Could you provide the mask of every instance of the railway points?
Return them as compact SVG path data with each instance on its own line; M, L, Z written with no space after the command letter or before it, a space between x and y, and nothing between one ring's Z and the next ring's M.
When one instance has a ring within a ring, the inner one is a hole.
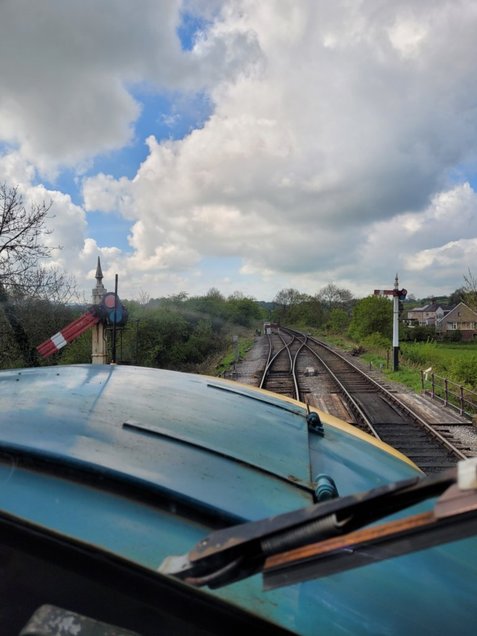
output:
M275 328L268 334L257 338L254 346L245 360L236 366L235 379L242 383L254 385L307 403L364 430L399 450L412 459L424 472L431 473L443 470L462 458L477 456L477 430L468 419L423 395L416 394L382 376L376 369L370 370L356 358L343 354L304 334L283 328Z

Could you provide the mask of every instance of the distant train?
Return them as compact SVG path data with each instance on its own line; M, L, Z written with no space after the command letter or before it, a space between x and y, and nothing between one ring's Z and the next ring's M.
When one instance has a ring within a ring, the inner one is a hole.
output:
M159 636L163 634L307 634L476 634L477 624L475 593L477 586L476 488L468 481L464 516L453 508L452 488L457 488L460 503L464 495L453 475L422 481L422 474L406 457L335 418L290 399L220 379L161 370L110 365L79 365L0 371L0 632L3 636L63 634L58 625L70 625L72 634L107 634L128 635ZM436 521L433 511L441 490L446 493ZM409 535L411 524L420 550L415 552Z
M275 322L265 322L263 327L263 331L264 335L271 335L272 333L276 333L279 329L279 323Z

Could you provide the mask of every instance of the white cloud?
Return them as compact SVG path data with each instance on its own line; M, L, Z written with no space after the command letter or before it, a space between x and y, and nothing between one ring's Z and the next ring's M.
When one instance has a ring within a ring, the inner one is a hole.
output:
M84 207L86 211L100 210L103 212L113 212L120 209L123 215L127 218L132 201L128 193L129 189L129 181L124 177L117 180L110 176L99 173L93 178L86 178L83 182L83 189Z
M436 195L422 212L415 213L409 212L397 216L390 220L373 224L368 230L368 236L362 247L359 259L361 267L368 268L379 262L379 268L385 271L398 270L407 289L414 289L423 294L426 286L436 293L447 293L462 285L463 277L475 259L475 249L477 242L477 195L467 182Z
M457 240L472 228L475 195L469 185L454 191L443 190L450 169L467 159L477 139L476 123L467 116L469 105L477 101L477 86L472 61L477 53L477 43L473 35L477 15L471 4L440 1L421 3L397 2L386 5L374 1L351 9L348 2L268 3L239 2L227 3L221 17L196 45L195 54L219 50L238 61L245 71L231 80L218 78L212 93L216 111L203 127L180 141L160 143L149 138L150 154L131 182L104 183L104 177L89 180L85 188L87 204L92 190L118 193L127 199L127 210L116 198L116 205L127 217L139 219L132 236L136 259L154 266L176 244L187 254L242 256L242 272L273 273L278 277L293 272L327 281L333 276L350 277L353 270L370 282L376 271L366 271L356 261L360 258L368 267L413 268L413 249L449 241L449 232ZM233 48L236 34L255 45L239 53ZM422 212L433 195L432 211Z
M269 299L281 287L302 284L304 291L315 291L332 280L359 293L393 280L397 270L416 295L459 287L477 236L475 193L470 184L450 182L451 177L475 161L477 81L473 63L477 56L477 4L468 0L435 0L351 3L344 0L274 1L233 0L215 4L190 53L181 51L175 32L181 10L179 1L133 3L108 1L109 11L89 0L71 5L51 0L26 13L24 0L8 0L0 32L0 54L13 50L12 40L31 30L32 41L16 58L0 56L0 75L5 89L0 97L0 138L18 144L18 152L40 168L86 160L100 152L127 144L140 108L131 95L131 85L139 83L180 90L207 89L214 111L204 125L180 140L161 141L148 137L148 155L133 179L115 179L103 173L83 181L84 211L119 212L132 223L129 241L133 252L107 255L132 287L151 285L174 292L173 285L206 289L215 283L210 272L199 273L202 258L241 259L236 274L217 272L216 278L235 289L242 283ZM65 227L74 227L83 244L88 232L78 227L71 207L60 201ZM204 11L204 2L187 2L186 7ZM21 162L10 168L21 175Z
M131 95L130 88L137 84L173 90L182 86L195 84L197 71L191 57L182 52L176 31L180 18L178 0L143 0L139 8L137 3L125 0L66 2L62 0L45 0L33 3L28 0L2 0L0 27L0 74L2 89L0 96L0 139L20 145L21 153L44 171L66 164L74 165L88 157L122 147L132 139L133 125L140 111L140 106Z
M35 169L33 165L24 159L20 153L16 151L7 151L2 155L0 155L0 181L15 186L22 184L31 183L35 177Z

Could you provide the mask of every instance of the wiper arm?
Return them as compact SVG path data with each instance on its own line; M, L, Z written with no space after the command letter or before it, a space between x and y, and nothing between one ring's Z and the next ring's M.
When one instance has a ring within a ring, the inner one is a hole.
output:
M344 570L438 544L477 534L477 458L460 462L457 466L435 476L422 478L417 477L383 486L366 492L329 501L296 511L254 522L247 523L211 533L185 555L178 557L169 557L161 564L160 571L180 578L193 585L216 588L263 571L265 585L268 589ZM363 530L359 529L372 523L427 499L442 496L432 511Z

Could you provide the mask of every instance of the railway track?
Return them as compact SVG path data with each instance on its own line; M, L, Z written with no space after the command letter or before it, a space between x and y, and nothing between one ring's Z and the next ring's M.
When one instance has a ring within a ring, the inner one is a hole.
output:
M286 332L268 335L269 350L266 364L259 387L296 399L300 399L300 388L298 384L298 377L296 367L296 362L299 353L303 346L302 341L293 334Z
M328 393L344 403L355 425L405 454L426 473L435 473L447 468L469 455L446 436L445 432L426 421L388 389L382 386L362 370L323 343L302 333L288 329L281 328L279 332L269 336L269 348L267 358L260 383L260 387L307 402L312 382L318 379L321 384L325 383Z

